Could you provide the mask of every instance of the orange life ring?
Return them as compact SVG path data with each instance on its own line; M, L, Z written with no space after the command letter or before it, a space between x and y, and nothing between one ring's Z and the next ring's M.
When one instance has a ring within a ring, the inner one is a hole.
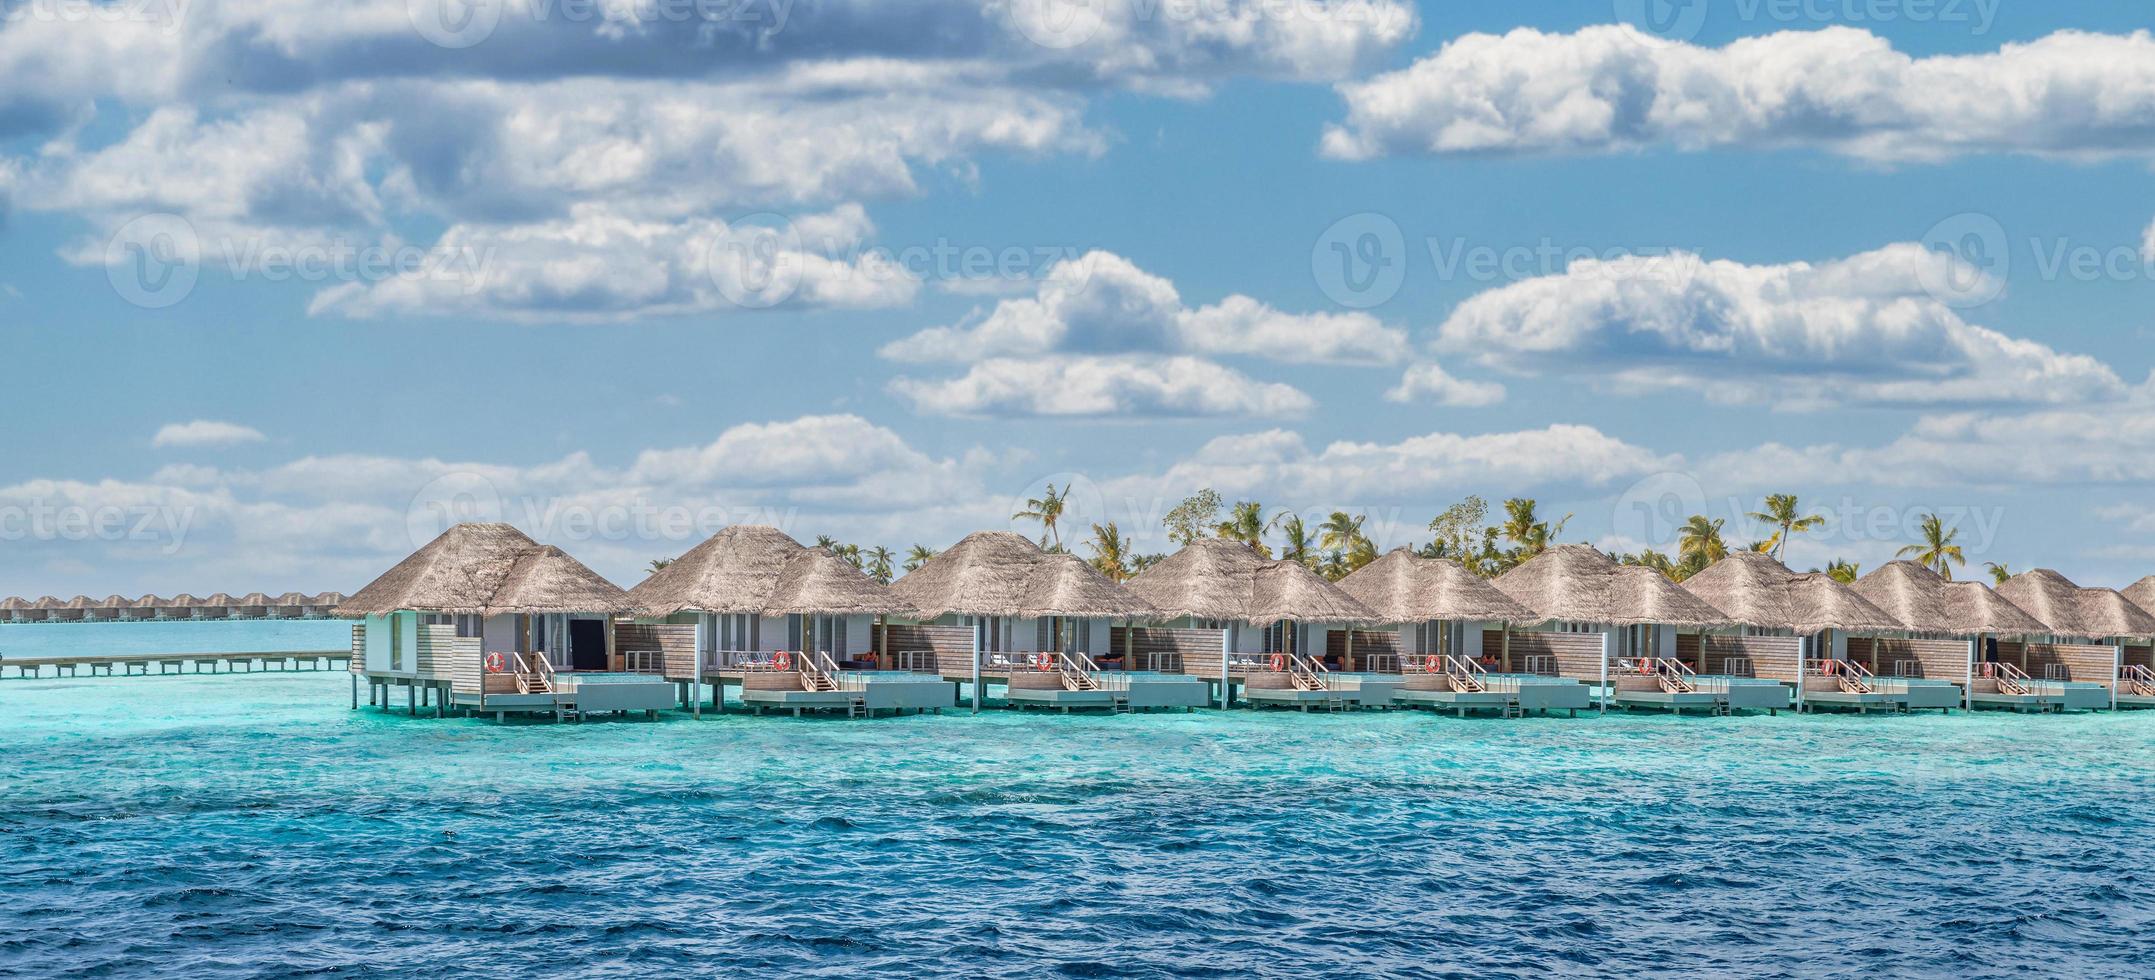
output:
M1276 672L1286 670L1287 660L1285 655L1280 653L1276 653L1271 655L1269 659L1270 669Z
M485 658L485 669L490 673L499 673L505 668L506 662L504 655L498 651L488 652Z
M1425 658L1425 672L1440 672L1442 665L1442 657L1435 655L1430 655Z
M772 661L773 669L781 671L788 670L791 666L791 658L790 654L784 651L779 651L774 654Z
M1037 670L1045 672L1054 668L1054 657L1052 653L1041 652L1034 655L1034 664Z

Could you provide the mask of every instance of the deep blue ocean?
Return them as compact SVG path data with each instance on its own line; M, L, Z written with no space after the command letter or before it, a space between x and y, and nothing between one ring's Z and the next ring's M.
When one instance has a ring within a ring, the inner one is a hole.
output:
M947 715L861 721L747 717L511 725L351 710L347 675L320 673L0 681L0 974L11 976L615 976L909 973L1009 976L1442 976L1684 974L1767 976L2146 976L2155 942L2155 715L1452 719L1425 714Z

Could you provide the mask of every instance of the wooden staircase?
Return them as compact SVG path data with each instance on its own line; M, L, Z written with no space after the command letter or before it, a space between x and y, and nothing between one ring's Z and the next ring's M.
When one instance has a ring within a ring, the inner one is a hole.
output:
M2138 665L2125 665L2120 677L2122 692L2134 696L2155 698L2155 671L2146 666Z
M1346 700L1334 686L1329 676L1329 669L1315 659L1298 654L1288 656L1288 672L1290 681L1298 691L1324 693L1323 703L1327 711L1336 712L1344 710Z
M2025 672L2015 665L2002 662L1989 662L1981 665L1981 676L1995 681L2000 693L2016 696L2026 696L2033 693L2032 680Z

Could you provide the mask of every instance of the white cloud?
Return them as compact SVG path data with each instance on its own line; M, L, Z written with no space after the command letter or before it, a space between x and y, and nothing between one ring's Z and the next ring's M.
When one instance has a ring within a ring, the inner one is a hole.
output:
M1429 401L1441 405L1460 407L1488 406L1502 402L1506 396L1506 389L1499 383L1460 379L1451 375L1434 361L1412 365L1406 371L1400 383L1385 394L1387 400L1399 403Z
M1324 152L1345 159L1407 154L1608 152L1663 145L1691 151L1713 147L1813 147L1874 161L1925 161L1973 153L2020 153L2074 158L2155 157L2155 39L2144 31L2121 35L2066 31L1985 54L1912 57L1867 31L1843 27L1742 38L1719 49L1669 41L1621 25L1588 27L1567 35L1520 28L1502 36L1470 33L1405 69L1340 85L1348 116L1323 137Z
M1528 430L1474 434L1436 432L1391 442L1336 441L1314 451L1300 434L1279 430L1214 438L1187 459L1156 475L1135 476L1106 483L1102 490L1108 500L1177 499L1199 487L1211 487L1232 498L1287 502L1298 509L1367 508L1394 503L1427 506L1432 496L1486 491L1495 485L1510 493L1556 488L1599 487L1681 467L1681 458L1659 454L1606 434L1591 426L1563 424Z
M1947 288L1966 267L1916 244L1900 244L1832 262L1752 266L1724 260L1708 262L1688 254L1575 261L1566 271L1493 288L1462 302L1438 329L1435 348L1522 373L1561 371L1592 379L1609 388L1664 393L1674 388L1701 391L1717 401L1809 410L1838 404L2067 403L2123 398L2128 387L2102 362L1966 322L1946 300L1957 297Z
M1290 417L1307 413L1315 404L1306 394L1286 384L1260 382L1232 369L1205 360L1183 356L1122 355L1118 356L1060 356L1036 359L996 358L974 364L966 374L949 380L893 379L890 389L923 413L964 416L1021 415L1069 417L1194 417L1219 416Z
M438 316L481 315L513 320L603 320L786 307L867 308L909 304L920 284L905 270L873 251L856 251L839 242L834 255L811 249L797 228L832 225L827 216L810 216L788 228L729 224L719 220L641 221L590 206L563 220L511 226L460 225L447 229L415 270L373 281L345 283L318 293L309 312L364 317L393 313ZM816 247L829 248L835 243L824 237Z
M265 441L265 434L253 428L235 423L210 420L196 420L188 422L163 425L153 436L152 445L158 448L185 447L220 447Z
M1809 482L1816 483L1962 487L2061 486L2155 483L2155 411L2135 401L2104 410L2058 409L2016 413L1958 412L1921 416L1907 431L1885 443L1866 447L1832 443L1793 447L1777 443L1707 458L1701 470L1733 484L1755 486Z
M2143 238L2142 254L2150 263L2155 263L2155 221L2151 221L2144 233Z
M1178 353L1257 357L1289 363L1384 364L1404 359L1409 348L1405 334L1362 312L1288 314L1246 296L1231 295L1216 304L1195 308L1185 306L1174 284L1113 253L1096 251L1055 264L1032 297L1003 300L978 322L929 329L886 345L880 353L890 359L920 362L981 360L1062 353L1089 354Z

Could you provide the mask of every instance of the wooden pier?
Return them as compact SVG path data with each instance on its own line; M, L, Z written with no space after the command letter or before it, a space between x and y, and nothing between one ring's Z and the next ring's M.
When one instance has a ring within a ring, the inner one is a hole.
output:
M238 673L329 670L344 666L350 656L349 649L304 651L155 653L100 655L66 655L20 658L0 658L0 677L27 679L43 677L48 668L54 677L87 676L143 676L155 674L206 673Z

